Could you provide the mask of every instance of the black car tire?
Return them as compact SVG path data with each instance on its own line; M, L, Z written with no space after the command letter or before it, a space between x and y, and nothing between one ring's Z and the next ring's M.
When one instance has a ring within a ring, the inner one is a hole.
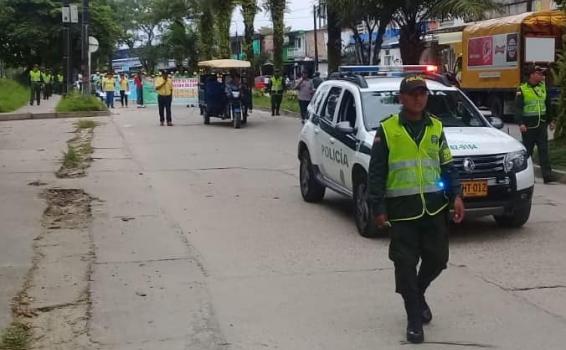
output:
M325 193L325 186L319 183L315 176L309 153L306 150L301 153L300 160L300 172L299 176L301 193L303 198L306 202L313 203L319 202L323 200Z
M532 204L530 200L529 202L517 204L510 212L503 215L495 215L494 218L499 226L507 228L519 228L523 226L528 220L530 215Z
M361 236L368 238L372 238L377 237L383 234L381 230L380 231L375 223L373 212L368 200L368 195L367 176L364 175L359 177L354 186L353 200L354 202L354 215L358 231Z

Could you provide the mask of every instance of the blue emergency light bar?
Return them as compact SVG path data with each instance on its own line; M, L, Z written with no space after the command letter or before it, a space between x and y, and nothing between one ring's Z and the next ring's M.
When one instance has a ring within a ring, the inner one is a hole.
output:
M373 76L398 77L413 73L428 74L436 74L438 71L438 67L433 65L415 65L393 66L362 65L358 65L354 66L339 66L339 72Z

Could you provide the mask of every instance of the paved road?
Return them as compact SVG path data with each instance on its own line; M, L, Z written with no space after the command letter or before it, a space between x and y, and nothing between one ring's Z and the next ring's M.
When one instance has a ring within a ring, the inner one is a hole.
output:
M300 124L294 118L273 118L257 111L246 128L237 131L221 121L205 127L194 110L174 108L174 127L159 127L155 109L120 109L94 131L95 160L86 178L72 182L100 200L93 204L92 236L97 254L91 278L89 338L99 349L218 349L249 350L262 349L303 350L324 349L403 349L405 320L401 299L394 294L392 265L387 258L387 238L367 240L357 234L351 215L351 202L330 192L322 204L312 205L303 202L298 189L296 145ZM563 349L566 341L566 238L564 234L566 199L566 189L563 185L545 186L537 183L534 210L531 221L521 231L499 230L491 219L470 221L452 233L451 266L429 292L435 319L426 329L427 343L419 349L462 349L464 345L503 349Z
M221 121L205 127L195 112L181 107L174 110L176 127L158 127L154 109L121 112L96 132L97 159L91 172L93 194L108 202L93 226L98 263L94 271L92 337L102 344L136 344L131 348L153 348L157 343L168 349L399 349L403 343L404 317L400 298L393 293L393 273L387 257L387 239L367 240L357 235L351 215L351 202L330 192L323 204L313 205L302 202L297 180L296 140L300 125L294 118L272 118L257 112L245 129L235 130ZM425 349L456 349L462 347L450 343L486 346L503 349L562 349L566 340L566 239L564 235L566 187L537 184L533 219L520 231L501 230L489 219L468 222L453 233L450 268L429 293L436 319L427 329L427 341L442 343L421 346ZM107 226L110 218L123 215L137 218L135 228L115 237ZM164 294L150 294L143 302L135 300L135 288L150 288L160 276ZM110 277L125 281L125 287Z

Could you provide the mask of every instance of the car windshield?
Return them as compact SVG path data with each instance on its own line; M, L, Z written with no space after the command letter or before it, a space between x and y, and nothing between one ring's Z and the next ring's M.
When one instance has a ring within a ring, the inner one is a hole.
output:
M442 122L445 127L487 127L488 123L478 111L460 91L453 91L437 90L430 92L427 107L427 111L438 117ZM382 120L393 114L399 113L401 107L398 91L372 91L372 92L362 92L362 102L364 110L364 122L368 130L374 130L378 128Z

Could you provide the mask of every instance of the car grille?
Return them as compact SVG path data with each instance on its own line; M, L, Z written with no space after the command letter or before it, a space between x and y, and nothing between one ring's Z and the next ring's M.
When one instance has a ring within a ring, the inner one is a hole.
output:
M504 165L505 154L496 154L498 155L476 156L454 157L454 166L458 171L461 178L485 178L502 177L506 176ZM475 168L473 171L469 172L464 169L464 162L467 158L471 159L475 163Z

